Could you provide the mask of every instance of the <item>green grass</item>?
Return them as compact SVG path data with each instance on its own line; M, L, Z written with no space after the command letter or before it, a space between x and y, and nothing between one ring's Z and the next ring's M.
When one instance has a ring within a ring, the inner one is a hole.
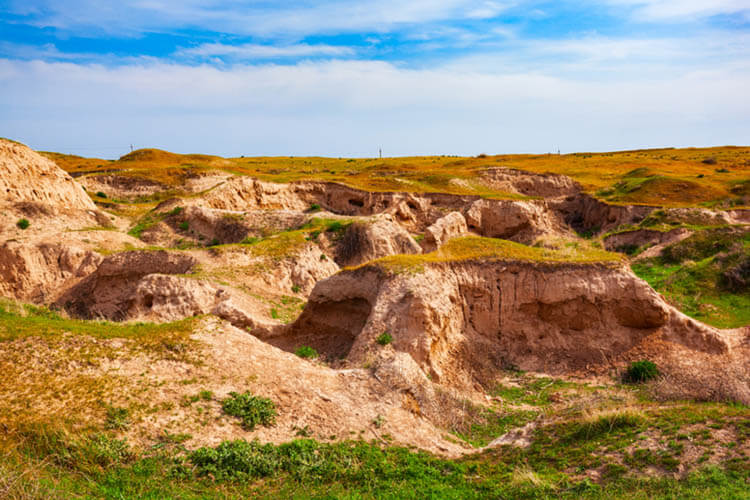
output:
M57 336L67 333L82 335L105 339L119 338L149 341L171 337L187 337L192 331L195 325L195 319L191 318L170 323L159 324L151 323L118 323L103 321L90 321L64 318L57 313L46 308L29 305L21 305L8 301L0 301L0 343L28 337L36 337Z
M703 322L722 328L734 328L750 324L750 289L728 289L724 282L726 273L750 258L750 231L733 228L713 228L700 231L694 235L678 243L668 246L661 257L638 261L631 264L632 270L686 314Z
M324 443L310 439L301 439L279 445L239 440L223 442L217 446L179 452L180 447L135 451L126 442L102 433L77 435L34 426L15 435L21 445L0 453L0 477L12 480L11 494L38 490L37 497L93 498L203 499L216 498L370 498L523 499L662 499L685 498L732 499L747 498L748 458L727 460L716 465L698 467L680 480L671 475L685 450L679 439L681 428L710 417L731 426L726 419L747 416L747 412L726 405L693 403L641 414L614 412L593 418L573 418L537 428L529 448L504 447L453 459L440 458L428 453L395 446L381 447L374 442L354 441ZM663 449L655 450L639 445L643 432L672 427L675 438L666 441ZM589 481L584 471L602 470L601 480ZM663 472L655 477L642 472L652 466Z
M376 342L381 345L384 346L389 344L393 342L393 338L391 334L387 332L384 332L376 338Z
M426 265L439 263L474 260L491 261L522 261L541 262L555 264L577 263L582 264L597 263L618 264L623 261L623 255L585 246L574 245L567 245L561 249L552 249L529 246L505 240L472 236L468 236L450 240L436 252L414 255L400 255L385 257L349 269L354 269L369 266L376 266L394 272L418 272Z
M255 396L249 392L241 393L231 392L228 397L222 401L222 409L226 414L237 417L241 420L243 429L250 431L254 430L257 425L268 426L273 426L277 414L275 404L270 399L262 397Z
M295 353L298 357L306 359L312 359L316 358L320 355L314 348L307 346L301 346L295 350Z

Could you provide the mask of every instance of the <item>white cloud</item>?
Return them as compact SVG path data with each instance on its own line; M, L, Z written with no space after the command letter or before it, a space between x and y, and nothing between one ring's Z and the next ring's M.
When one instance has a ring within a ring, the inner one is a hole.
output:
M217 43L206 43L193 47L180 49L174 54L179 57L227 57L235 59L269 59L276 58L317 56L340 57L352 56L355 52L351 47L335 46L323 44L314 45L306 44L296 44L275 46L271 45L249 44L232 45Z
M156 63L115 67L32 61L0 60L0 134L28 143L35 148L75 152L79 149L116 144L160 147L181 152L200 152L233 155L273 154L372 155L382 146L386 154L474 154L481 152L604 150L658 146L693 146L746 142L750 134L750 103L745 97L750 84L750 72L746 64L728 64L652 76L624 71L615 82L570 77L550 67L548 73L522 71L491 73L480 66L415 70L372 61L305 62L292 65L236 65L222 70L214 67Z
M67 30L85 30L96 32L138 33L190 27L237 34L268 36L309 34L337 31L354 31L385 32L403 24L421 24L439 21L494 17L505 9L510 3L482 0L337 0L277 2L202 0L134 0L118 2L102 2L98 0L70 0L63 2L56 0L11 0L9 11L17 14L30 16L32 23L39 26L49 26Z
M676 20L690 20L722 14L734 14L741 15L747 20L750 13L750 2L746 0L617 0L609 0L611 4L635 7L635 17L653 21Z

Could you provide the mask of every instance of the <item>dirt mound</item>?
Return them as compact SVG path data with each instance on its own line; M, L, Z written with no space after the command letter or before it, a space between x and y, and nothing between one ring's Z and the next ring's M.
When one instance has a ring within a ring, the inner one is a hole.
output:
M77 180L91 193L105 193L108 197L125 199L146 196L150 196L158 192L166 191L170 187L161 183L140 177L122 175L107 174L103 175L98 175L81 177Z
M412 254L421 253L421 248L406 230L396 223L390 215L375 217L372 221L362 222L356 222L348 226L340 240L336 244L336 262L342 266L353 266L382 257L399 254Z
M563 175L555 174L541 174L507 168L490 168L482 176L483 181L493 188L502 191L513 192L528 196L548 198L566 197L578 194L582 192L581 186L571 178Z
M33 244L14 241L7 241L0 246L0 296L37 303L53 302L61 290L72 285L94 271L103 259L99 254L76 245L60 243L49 243Z
M78 284L65 292L58 300L56 305L65 309L74 316L88 319L103 318L115 320L122 320L126 318L136 285L142 277L152 274L185 274L195 266L196 260L189 255L162 251L131 251L108 256L101 262L96 270Z
M452 238L464 235L469 232L465 217L459 212L452 212L437 220L437 221L426 229L422 246L425 252L435 251Z
M642 247L647 246L652 247L647 250L649 256L657 255L664 246L680 241L690 236L693 232L684 228L678 228L668 231L662 231L646 229L640 229L613 234L603 239L604 247L608 250L630 253ZM639 257L643 257L642 253Z
M545 202L527 202L487 200L476 200L465 213L468 228L486 237L506 239L526 244L531 243L541 236L559 236L568 233L562 221L548 207Z
M51 161L23 145L0 138L0 205L11 205L24 202L35 202L66 210L96 210L95 205L81 187L70 176Z
M378 355L376 338L385 332L392 334L394 350L408 353L431 379L446 385L467 390L491 384L499 370L511 367L553 373L590 372L609 369L611 364L654 335L693 350L719 356L729 352L729 345L723 333L693 321L672 308L653 290L623 267L603 264L553 264L518 262L481 262L468 261L425 265L419 272L391 274L374 265L340 273L316 285L302 316L281 336L270 341L286 349L302 344L309 345L333 357L346 356L351 364L369 363Z

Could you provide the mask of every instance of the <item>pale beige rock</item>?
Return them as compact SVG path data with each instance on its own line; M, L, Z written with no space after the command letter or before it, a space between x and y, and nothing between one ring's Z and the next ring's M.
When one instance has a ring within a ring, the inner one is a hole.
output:
M336 261L343 266L352 266L382 257L399 254L414 254L421 253L422 249L405 229L395 222L394 218L389 215L379 215L366 222L356 222L350 225L337 245L336 254Z
M526 263L522 262L466 262L460 263L427 265L421 272L389 274L373 266L340 273L318 284L313 291L306 308L296 323L269 341L284 348L303 343L335 357L345 356L353 363L365 363L372 354L376 338L385 331L392 332L394 350L408 353L426 374L442 384L466 390L478 389L478 385L490 384L502 369L512 366L549 373L565 373L609 368L610 364L654 336L711 356L723 356L731 350L728 334L688 319L669 305L644 282L634 276L627 268L599 265Z
M0 246L0 296L35 303L49 303L56 299L61 290L72 285L94 271L102 260L100 255L80 246L57 243L44 243L38 244L15 241L7 241Z
M425 252L435 251L450 239L460 236L465 235L468 231L466 220L460 212L452 212L439 219L425 230L424 239L422 242L422 246Z
M96 207L83 189L65 172L49 159L43 157L26 146L0 138L0 206L24 202L33 202L42 203L51 207L58 207L68 210L96 210Z

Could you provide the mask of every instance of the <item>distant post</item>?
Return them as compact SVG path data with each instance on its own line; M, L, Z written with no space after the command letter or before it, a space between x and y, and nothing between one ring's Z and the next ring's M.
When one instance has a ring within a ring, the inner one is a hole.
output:
M379 156L381 160L382 158L382 148L380 148L379 151Z

